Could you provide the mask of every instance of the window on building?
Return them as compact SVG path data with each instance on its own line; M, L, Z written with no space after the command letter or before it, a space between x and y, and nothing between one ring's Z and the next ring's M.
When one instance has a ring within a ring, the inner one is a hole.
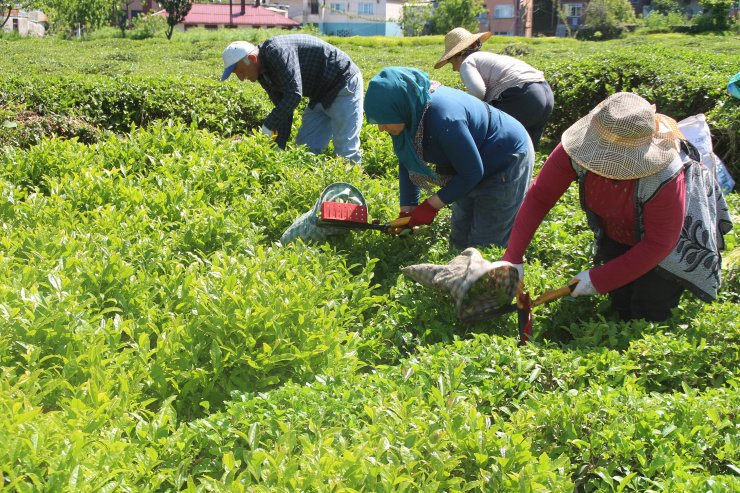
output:
M513 32L509 31L494 31L493 34L497 36L512 36L514 35Z
M582 9L583 3L567 3L562 5L566 16L567 17L581 17L582 13Z
M315 15L319 13L319 4L318 0L310 0L309 4L310 6L310 13L311 15Z
M509 18L514 18L514 4L503 4L501 5L494 5L494 13L493 17L498 19Z
M374 15L374 4L372 3L359 3L358 6L358 14L361 15Z
M346 9L346 5L343 3L330 3L330 8L331 12L340 13L344 13Z

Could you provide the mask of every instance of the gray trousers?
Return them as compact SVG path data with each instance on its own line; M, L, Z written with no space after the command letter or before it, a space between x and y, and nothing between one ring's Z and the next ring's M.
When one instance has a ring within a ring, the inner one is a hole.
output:
M525 153L509 155L511 164L502 172L485 178L468 193L452 204L451 235L450 242L456 247L462 249L475 246L482 247L493 245L506 248L516 215L523 201L531 180L535 156L531 141L529 151Z

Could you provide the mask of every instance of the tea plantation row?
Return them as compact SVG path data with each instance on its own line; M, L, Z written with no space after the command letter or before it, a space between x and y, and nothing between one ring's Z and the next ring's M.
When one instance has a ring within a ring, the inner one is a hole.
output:
M132 122L141 125L161 118L175 118L224 135L240 134L258 126L271 107L258 85L233 82L223 84L216 81L221 67L220 53L227 41L217 38L190 42L104 40L89 42L48 40L0 41L5 58L0 64L0 106L15 106L43 114L75 115L94 125L120 133L127 132ZM551 39L522 39L513 44L505 38L494 37L485 44L485 50L514 53L544 71L555 92L555 110L545 134L551 144L556 143L562 131L611 93L622 90L635 91L657 104L660 111L679 119L698 113L707 113L718 154L728 163L733 174L740 176L740 103L726 92L726 83L737 71L736 39L711 36L669 36L641 36L601 43ZM422 68L444 83L460 87L459 77L449 69L433 70L432 66L442 51L442 37L429 37L417 42L389 38L329 39L350 54L361 68L366 82L383 67L389 65L409 65ZM268 34L257 31L247 31L239 35L257 42Z
M727 284L719 301L707 306L687 296L668 324L620 323L606 313L606 300L565 299L534 312L536 343L517 349L515 317L509 316L468 327L456 323L450 301L401 278L399 268L418 261L446 262L456 253L447 247L447 211L427 233L402 240L371 231L351 233L325 245L281 245L276 241L297 215L309 209L326 183L347 180L365 192L372 216L385 221L397 210L396 186L387 144L370 128L364 129L378 169L371 175L299 148L277 153L261 135L234 140L187 125L159 123L91 144L51 138L27 149L5 148L0 162L0 489L19 491L737 491L740 442L739 309L737 276ZM562 284L589 263L590 235L572 190L545 223L529 253L527 285L534 294ZM497 259L502 252L492 247L485 255ZM737 195L728 202L737 211Z
M448 249L446 211L427 234L401 240L370 232L350 234L327 245L279 245L276 241L294 218L309 209L326 183L344 179L365 192L372 216L385 221L396 212L395 166L388 141L369 125L363 129L364 171L296 149L276 153L262 137L248 132L270 108L265 96L251 84L216 83L222 39L178 43L113 41L86 43L33 40L5 43L0 80L0 118L19 123L0 130L5 142L0 168L0 489L11 491L649 491L736 491L739 487L738 269L725 271L726 284L718 302L708 306L686 297L668 324L620 323L609 316L605 300L565 300L535 311L536 344L517 349L513 315L468 327L456 323L450 302L399 277L399 267L420 261L447 262L456 252ZM526 40L530 61L552 74L560 102L550 136L611 90L634 88L681 116L710 109L716 137L737 143L737 119L723 119L738 108L721 93L733 46L722 39L669 37L600 44L555 40ZM528 288L535 293L560 285L589 264L590 236L572 190L546 221L529 251ZM335 39L359 63L367 80L386 63L432 65L442 39ZM83 142L41 139L42 133L82 136ZM454 85L457 75L446 69L432 74ZM170 117L190 123L148 123ZM672 67L677 52L689 63ZM504 42L493 40L486 45L499 52ZM737 212L737 195L729 196L730 209ZM502 252L492 247L485 255L497 259ZM246 131L245 139L227 138ZM737 247L736 231L728 246Z

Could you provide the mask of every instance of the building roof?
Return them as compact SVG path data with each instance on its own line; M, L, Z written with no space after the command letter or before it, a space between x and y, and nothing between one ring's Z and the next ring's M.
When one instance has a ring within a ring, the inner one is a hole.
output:
M240 2L235 1L231 9L233 14L230 19L230 4L194 4L182 23L186 25L197 25L195 24L250 26L299 27L299 23L285 16L261 6L247 5L242 16ZM166 11L161 11L160 14L167 16Z
M48 16L43 12L39 10L32 10L32 11L16 9L15 8L10 10L10 18L27 18L34 22L48 22Z

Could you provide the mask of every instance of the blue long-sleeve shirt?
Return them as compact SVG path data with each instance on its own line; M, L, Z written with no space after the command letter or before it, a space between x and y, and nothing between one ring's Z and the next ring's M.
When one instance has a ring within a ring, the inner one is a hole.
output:
M524 127L511 116L457 89L441 86L432 94L430 106L424 117L424 133L422 143L423 159L436 167L438 174L454 175L452 179L436 193L446 205L454 202L469 192L484 178L503 172L518 161L510 156L529 152L529 137ZM401 165L399 169L400 201L401 206L417 205L419 197L419 189L411 181L406 168Z

